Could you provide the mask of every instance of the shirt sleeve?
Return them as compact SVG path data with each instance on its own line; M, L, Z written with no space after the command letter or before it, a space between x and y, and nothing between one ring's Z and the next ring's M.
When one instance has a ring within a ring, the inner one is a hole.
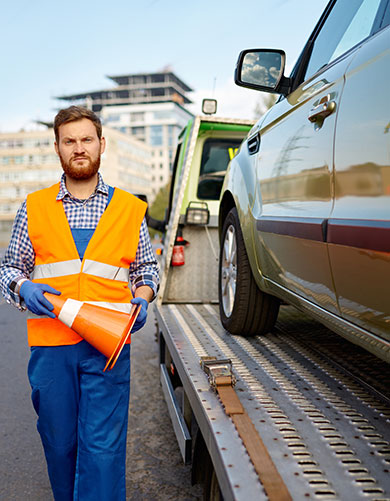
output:
M28 232L26 201L24 201L17 212L14 222L10 241L9 245L4 255L0 268L0 283L1 291L6 301L21 310L25 310L25 308L21 303L21 299L18 293L21 279L28 279L34 267L35 254Z
M136 253L135 260L130 265L129 272L129 276L133 294L138 287L146 285L152 289L154 294L152 300L154 300L158 292L159 286L159 266L152 247L146 222L144 219L141 225L138 248Z

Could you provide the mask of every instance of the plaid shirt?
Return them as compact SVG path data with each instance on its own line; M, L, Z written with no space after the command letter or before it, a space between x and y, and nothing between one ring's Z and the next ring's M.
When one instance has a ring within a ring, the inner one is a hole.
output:
M25 200L17 212L13 226L11 239L0 267L0 281L1 291L7 302L12 304L22 310L26 309L21 303L17 285L20 280L29 277L34 268L35 254L28 232L26 201ZM61 178L59 192L55 200L62 200L65 212L71 229L95 229L107 205L109 191L99 172L98 183L94 192L87 200L80 200L73 197L68 191L65 184L65 174ZM140 230L139 243L134 262L130 263L129 274L129 280L132 285L133 295L136 288L145 285L151 287L154 293L153 300L157 293L159 285L159 268L151 244L146 223L144 218Z

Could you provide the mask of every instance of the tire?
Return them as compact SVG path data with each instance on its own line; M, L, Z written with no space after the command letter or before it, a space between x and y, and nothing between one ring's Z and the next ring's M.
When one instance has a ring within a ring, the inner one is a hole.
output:
M252 274L246 250L238 216L237 209L233 208L228 214L223 224L219 264L219 302L220 316L223 327L232 334L247 336L260 335L269 332L273 327L277 318L280 303L277 298L259 290Z
M211 465L207 472L204 485L203 497L203 501L223 501L224 498L220 489L217 477L211 461L210 460Z

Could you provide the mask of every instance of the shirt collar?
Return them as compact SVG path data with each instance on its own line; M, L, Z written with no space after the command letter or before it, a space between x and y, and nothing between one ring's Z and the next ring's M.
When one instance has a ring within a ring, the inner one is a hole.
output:
M63 173L61 177L59 190L58 194L56 198L57 201L62 200L66 197L70 198L74 198L67 189L66 187L65 180L65 173ZM98 192L108 196L109 190L109 189L108 185L104 182L102 177L100 173L98 173L98 182L94 192L91 196L92 197L93 196Z

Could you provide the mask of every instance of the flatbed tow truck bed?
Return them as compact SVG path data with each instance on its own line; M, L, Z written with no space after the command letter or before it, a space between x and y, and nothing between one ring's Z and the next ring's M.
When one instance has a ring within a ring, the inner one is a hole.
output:
M268 499L232 421L225 412L217 394L211 388L207 377L200 365L201 356L214 356L218 359L231 359L234 373L237 379L236 390L241 402L255 426L293 500L311 499L330 500L390 500L390 421L388 365L361 349L349 343L289 306L282 306L276 329L267 336L248 338L228 334L219 322L218 304L162 304L156 308L161 339L161 382L183 458L188 462L191 455L191 438L184 419L191 408L205 441L225 500L264 500ZM185 396L180 403L172 387L168 373L170 367L177 371L182 383ZM172 363L167 364L167 352Z
M183 460L192 464L193 482L203 482L205 501L279 501L292 500L390 501L390 380L388 364L342 338L290 306L282 305L276 326L268 335L251 337L229 335L220 324L218 301L218 266L219 246L218 223L219 200L199 198L201 187L214 186L223 172L213 167L208 159L213 145L234 155L234 144L252 127L249 121L198 116L191 121L180 136L174 164L169 206L166 215L160 293L155 306L160 346L161 383ZM172 259L176 245L182 244L188 242L178 265ZM221 366L206 365L206 357L214 357ZM221 389L215 381L224 379L233 383ZM226 392L238 411L230 412ZM202 177L202 170L206 164L211 168L208 176Z

